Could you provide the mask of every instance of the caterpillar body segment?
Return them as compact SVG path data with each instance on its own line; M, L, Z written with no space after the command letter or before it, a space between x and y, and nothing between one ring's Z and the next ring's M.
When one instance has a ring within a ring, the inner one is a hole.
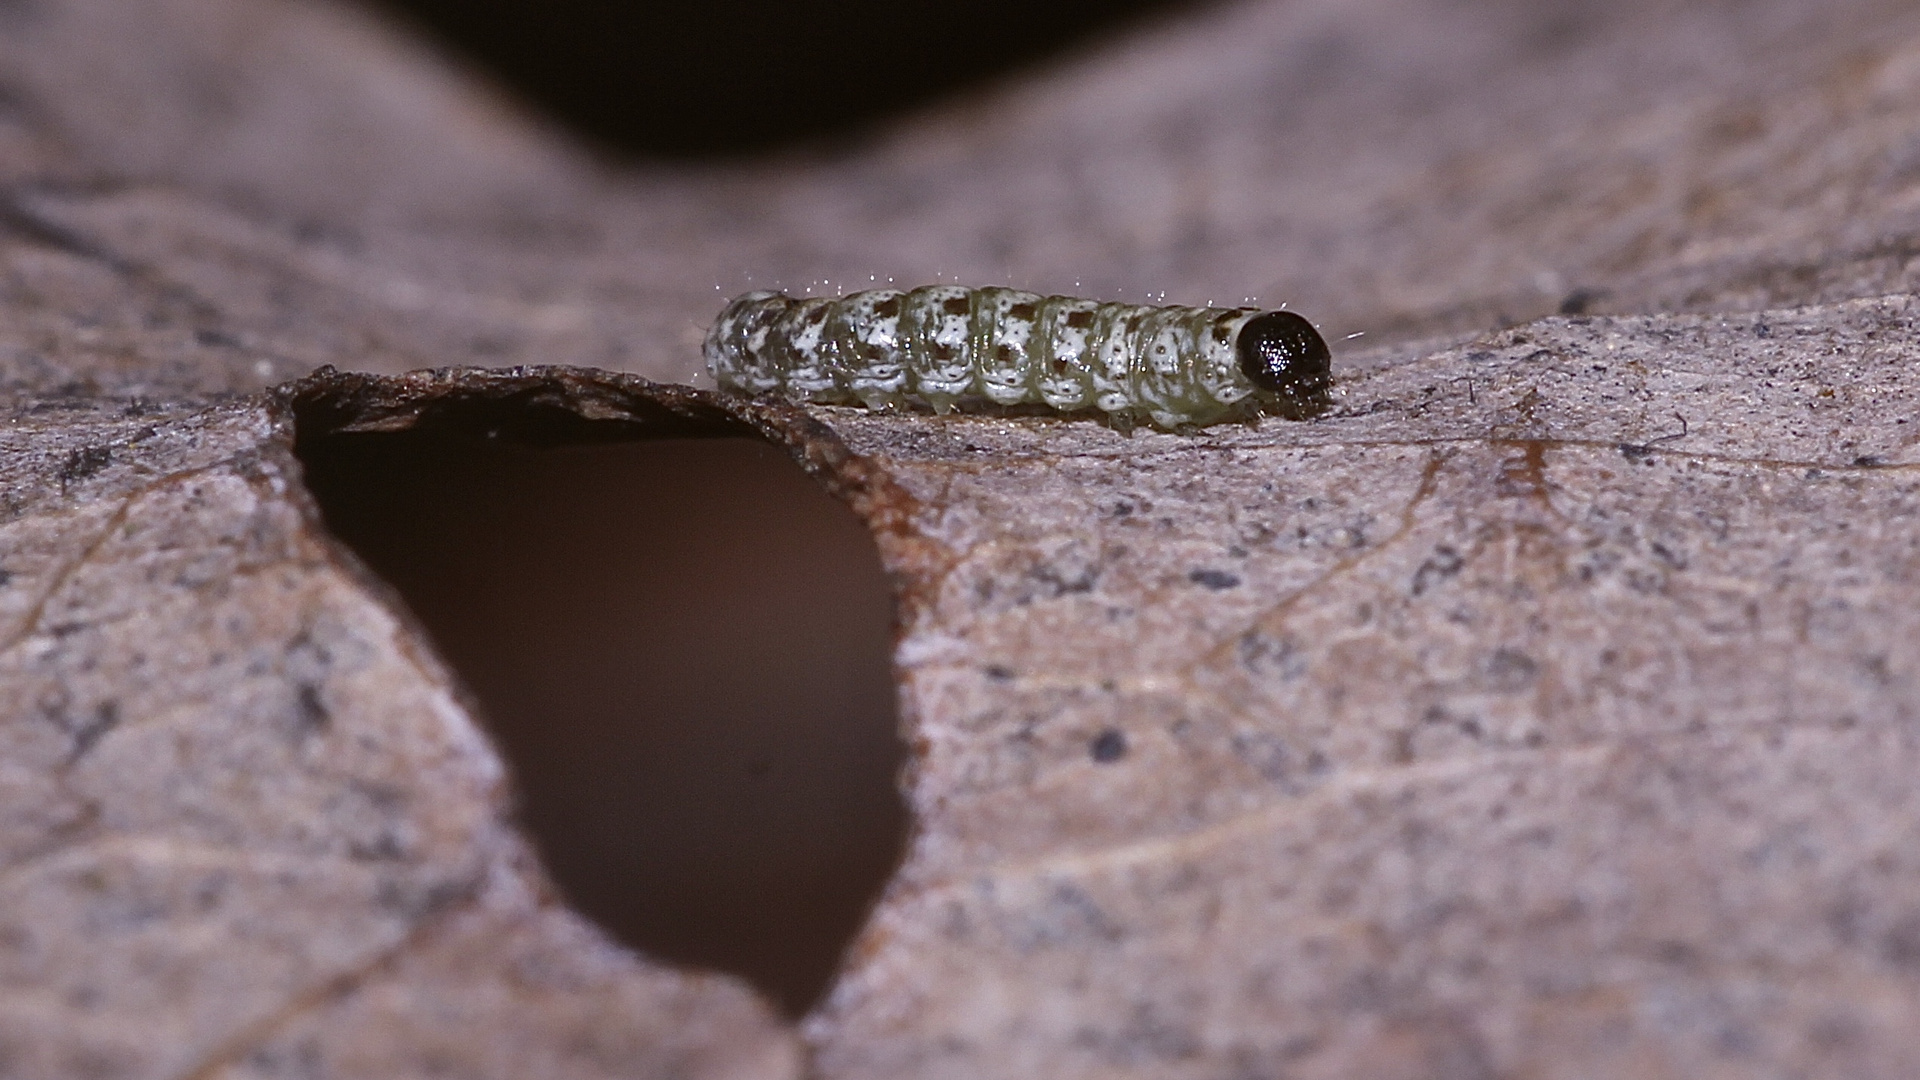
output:
M996 287L937 285L906 290L876 289L837 298L795 298L773 292L750 292L729 302L707 336L704 349L709 368L722 388L753 394L776 393L799 401L887 408L919 403L945 413L961 402L982 401L1004 406L1038 404L1063 412L1098 410L1125 424L1141 418L1167 430L1267 413L1301 419L1325 408L1330 352L1310 323L1292 312L1107 303Z

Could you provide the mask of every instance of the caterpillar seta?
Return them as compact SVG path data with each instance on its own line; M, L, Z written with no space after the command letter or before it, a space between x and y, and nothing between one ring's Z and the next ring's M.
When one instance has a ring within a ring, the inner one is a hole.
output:
M1135 305L1038 294L1006 288L935 285L906 290L874 289L836 298L796 298L772 291L749 292L729 302L705 338L704 351L709 370L723 389L828 404L862 404L877 410L918 403L943 413L960 404L1043 405L1062 412L1098 410L1123 427L1141 419L1168 430L1268 414L1303 420L1326 408L1331 351L1310 322L1293 312L1258 309Z

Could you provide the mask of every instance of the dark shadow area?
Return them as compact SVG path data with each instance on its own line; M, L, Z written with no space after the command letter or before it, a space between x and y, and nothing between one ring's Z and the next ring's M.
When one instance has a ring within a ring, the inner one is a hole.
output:
M987 81L1101 35L1138 23L1148 14L1196 4L1196 0L710 0L698 4L645 0L383 0L385 6L425 29L570 127L618 153L658 157L736 156L846 135L888 116Z
M298 450L330 528L402 595L479 701L515 772L525 821L570 902L626 943L664 961L741 973L795 1016L815 1003L901 854L908 821L894 781L902 760L889 663L891 600L872 540L857 519L771 445L752 439L673 439L535 448L441 425L398 433L338 434L302 439Z

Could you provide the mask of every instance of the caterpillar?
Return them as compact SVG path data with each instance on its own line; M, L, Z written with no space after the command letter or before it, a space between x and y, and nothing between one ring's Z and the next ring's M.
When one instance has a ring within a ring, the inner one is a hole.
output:
M983 401L1002 406L1040 404L1065 413L1098 410L1122 427L1140 419L1169 430L1267 414L1302 420L1326 408L1331 351L1309 321L1293 312L1256 309L1135 305L1038 294L1006 288L935 285L906 290L874 289L836 298L797 298L769 291L747 292L728 303L704 339L708 369L724 390L826 404L863 404L875 410L916 403L944 414L959 404Z

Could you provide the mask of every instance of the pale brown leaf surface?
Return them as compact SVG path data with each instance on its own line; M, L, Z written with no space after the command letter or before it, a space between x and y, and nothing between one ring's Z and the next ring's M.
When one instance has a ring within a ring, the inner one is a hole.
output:
M1763 315L1553 320L1349 380L1335 416L1201 440L982 420L904 444L882 420L850 416L835 427L925 505L923 525L953 556L899 657L922 755L913 796L923 831L852 971L813 1028L830 1075L1455 1076L1902 1075L1914 1062L1915 720L1920 490L1913 473L1914 305L1906 297ZM1848 359L1803 371L1807 354ZM1475 396L1444 383L1470 371Z
M320 1062L336 1076L418 1075L455 1067L496 1075L790 1075L792 1044L748 991L730 981L649 969L557 906L506 821L502 768L446 673L394 605L324 534L298 483L286 416L255 401L129 416L60 410L14 422L3 455L10 514L0 533L6 573L0 788L0 1074L18 1077L296 1075Z
M1911 1075L1920 1061L1920 863L1916 863L1916 352L1909 282L1920 180L1920 9L1898 2L1561 5L1308 0L1202 11L896 129L849 153L729 169L599 168L349 8L268 0L17 0L0 8L0 373L8 392L0 531L0 1076L796 1075L803 1037L820 1076L1497 1077ZM291 431L397 429L447 407L523 408L533 401L648 433L748 429L781 442L868 519L901 586L900 672L918 836L834 993L796 1036L734 980L673 971L622 952L558 905L504 815L503 768L448 674L391 597L326 536L299 485ZM1342 351L1334 411L1320 421L1128 437L1077 419L895 416L757 406L579 372L314 379L278 395L256 393L323 363L392 374L421 365L567 363L687 380L716 288L938 274L1111 295L1288 302L1369 344Z

